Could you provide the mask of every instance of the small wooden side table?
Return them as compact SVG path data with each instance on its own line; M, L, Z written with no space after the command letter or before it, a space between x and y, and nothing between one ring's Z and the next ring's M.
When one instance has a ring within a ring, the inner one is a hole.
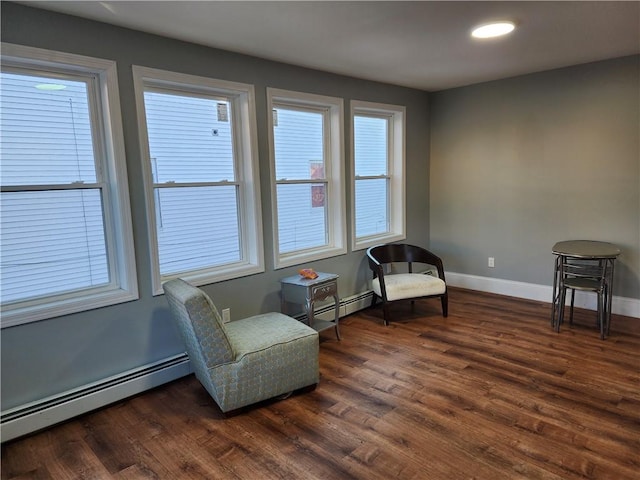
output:
M281 293L281 311L286 314L287 307L286 303L294 303L302 305L310 327L319 332L331 328L335 328L337 339L340 340L339 325L339 310L340 306L338 294L337 283L338 275L336 274L318 272L318 277L314 279L306 279L299 275L292 276L281 279L282 292ZM314 319L314 303L328 298L333 296L335 307L335 317L333 321L329 321Z

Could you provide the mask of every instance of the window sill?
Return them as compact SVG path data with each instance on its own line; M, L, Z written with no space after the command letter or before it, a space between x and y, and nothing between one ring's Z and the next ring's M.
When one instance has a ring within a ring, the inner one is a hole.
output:
M137 290L131 291L120 289L113 289L111 290L98 292L85 295L81 297L61 298L35 304L8 306L2 309L1 328L11 327L42 320L49 319L75 313L86 311L136 300L139 298Z

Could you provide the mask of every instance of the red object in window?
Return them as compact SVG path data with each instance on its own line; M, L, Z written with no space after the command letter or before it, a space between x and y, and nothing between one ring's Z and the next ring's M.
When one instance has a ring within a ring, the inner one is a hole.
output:
M312 207L325 207L325 185L318 185L316 186L311 186L312 203Z

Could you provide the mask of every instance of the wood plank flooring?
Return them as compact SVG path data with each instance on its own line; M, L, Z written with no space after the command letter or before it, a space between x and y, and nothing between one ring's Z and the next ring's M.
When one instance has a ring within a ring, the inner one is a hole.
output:
M640 319L613 316L610 338L602 342L594 325L595 312L577 310L574 327L564 326L558 335L549 327L550 304L451 288L448 319L441 318L438 300L418 301L412 311L408 303L392 307L393 323L384 328L380 306L342 319L342 342L337 341L330 330L321 335L321 382L315 391L264 404L232 418L225 418L193 375L111 406L2 446L1 479L324 479L528 479L640 479Z

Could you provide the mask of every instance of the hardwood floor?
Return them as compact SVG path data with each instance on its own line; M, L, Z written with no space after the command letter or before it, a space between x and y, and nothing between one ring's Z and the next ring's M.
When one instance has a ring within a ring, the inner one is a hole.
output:
M438 300L418 301L412 313L409 304L391 307L395 322L384 328L381 307L362 311L341 321L341 343L328 331L321 335L321 382L315 391L268 403L226 420L193 375L31 436L2 445L2 479L247 479L524 479L640 479L640 319L613 317L610 337L602 342L594 326L595 312L577 310L575 325L556 334L549 325L549 304L451 288L448 319L441 318Z

